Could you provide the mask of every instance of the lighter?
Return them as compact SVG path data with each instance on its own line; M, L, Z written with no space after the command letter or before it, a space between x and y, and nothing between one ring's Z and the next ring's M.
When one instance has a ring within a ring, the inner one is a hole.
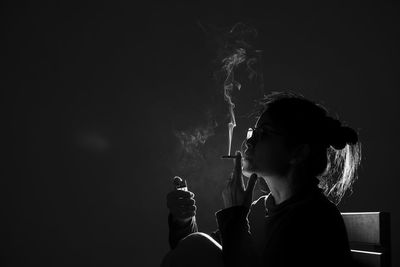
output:
M173 180L173 184L174 184L176 190L188 191L187 186L186 180L184 180L178 176L175 176Z

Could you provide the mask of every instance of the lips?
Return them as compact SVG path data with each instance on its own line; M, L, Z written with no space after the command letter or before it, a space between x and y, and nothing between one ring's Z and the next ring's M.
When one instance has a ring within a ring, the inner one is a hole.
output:
M244 153L244 157L245 159L249 159L252 158L252 153L248 150L247 149Z

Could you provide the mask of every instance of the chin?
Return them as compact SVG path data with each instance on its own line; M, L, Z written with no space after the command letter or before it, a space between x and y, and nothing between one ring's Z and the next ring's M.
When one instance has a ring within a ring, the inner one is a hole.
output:
M253 162L252 161L248 159L244 159L242 163L242 174L247 177L249 177L254 173L256 172L256 169Z

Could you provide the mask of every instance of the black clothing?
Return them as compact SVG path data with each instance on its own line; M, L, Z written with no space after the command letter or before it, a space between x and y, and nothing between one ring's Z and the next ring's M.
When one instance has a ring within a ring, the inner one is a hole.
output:
M216 213L218 230L210 234L223 248L222 252L225 266L250 266L265 266L278 267L301 266L348 266L350 261L350 250L345 227L340 213L334 204L329 201L323 194L320 189L316 188L300 193L276 206L271 194L261 197L251 205L250 210L243 206L236 206L221 210ZM170 236L170 245L173 249L180 239L191 233L199 231L194 217L186 227L180 228L173 224L169 215Z

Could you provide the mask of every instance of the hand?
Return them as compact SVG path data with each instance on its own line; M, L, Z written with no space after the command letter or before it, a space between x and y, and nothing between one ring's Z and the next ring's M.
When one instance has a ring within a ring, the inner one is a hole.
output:
M195 206L194 193L187 191L177 189L177 185L184 183L180 177L175 177L173 182L175 186L173 190L167 194L167 206L172 216L173 220L182 225L188 223L191 219L196 213L197 207Z
M257 174L252 174L249 179L248 184L246 189L244 186L242 174L241 156L241 152L236 152L235 164L233 172L232 177L228 180L226 188L222 191L222 196L225 208L228 208L234 206L244 206L250 208L252 202L253 192L257 179Z

